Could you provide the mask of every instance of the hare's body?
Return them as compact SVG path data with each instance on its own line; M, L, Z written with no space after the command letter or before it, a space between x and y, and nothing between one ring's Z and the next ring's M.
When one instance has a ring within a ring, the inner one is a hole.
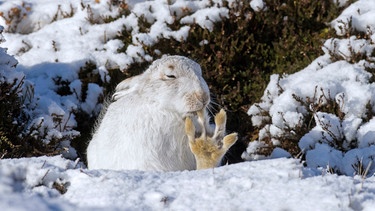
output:
M131 110L127 107L129 99L120 99L110 105L106 114L103 119L98 131L95 135L88 150L88 156L89 168L118 169L130 169L151 170L166 171L170 170L195 169L195 159L189 148L187 137L183 135L177 135L184 133L184 124L183 120L179 114L166 111L156 111L156 108L152 108L147 103L139 104ZM133 103L138 103L135 99ZM112 120L117 118L117 122ZM167 129L166 124L169 123Z
M209 92L208 87L201 74L200 66L191 60L181 56L171 56L156 61L142 74L126 80L119 84L113 97L114 102L110 104L95 132L87 150L88 168L93 169L131 169L164 171L187 170L195 169L196 165L194 156L189 147L189 140L185 133L185 125L184 118L200 110L205 109L209 102Z

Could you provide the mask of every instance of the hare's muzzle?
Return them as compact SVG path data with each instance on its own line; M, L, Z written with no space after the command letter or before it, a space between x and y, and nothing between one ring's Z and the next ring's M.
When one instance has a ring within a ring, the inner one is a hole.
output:
M204 92L194 92L185 96L186 101L189 112L195 112L203 109L209 104L210 100L210 98L208 94Z

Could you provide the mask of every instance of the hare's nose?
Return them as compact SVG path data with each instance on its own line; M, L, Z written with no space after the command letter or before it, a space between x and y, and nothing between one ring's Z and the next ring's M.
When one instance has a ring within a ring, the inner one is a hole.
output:
M195 92L194 95L196 99L200 101L203 105L207 105L209 103L210 99L209 94L208 94L204 92Z

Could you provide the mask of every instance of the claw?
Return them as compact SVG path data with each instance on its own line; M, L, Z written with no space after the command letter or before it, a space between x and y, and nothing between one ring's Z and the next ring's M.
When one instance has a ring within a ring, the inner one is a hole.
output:
M201 138L204 139L206 139L207 133L206 135L205 120L205 109L203 109L197 112L198 117L198 121L200 125L202 128Z
M214 134L212 138L218 142L219 143L224 136L226 123L226 111L225 113L224 109L221 109L219 113L215 115L215 125L216 123Z
M223 138L223 149L227 151L238 139L238 134L236 133L232 133L228 135Z
M216 126L221 125L225 127L226 121L226 111L225 113L224 109L221 109L218 114L215 115L215 122Z
M189 141L194 141L195 139L195 128L193 123L190 117L186 117L185 122L185 131L188 137Z

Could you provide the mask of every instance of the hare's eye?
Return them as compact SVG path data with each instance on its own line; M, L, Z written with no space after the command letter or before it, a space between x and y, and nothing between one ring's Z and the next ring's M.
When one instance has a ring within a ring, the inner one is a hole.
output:
M176 76L174 75L165 75L167 78L172 79L176 79Z

